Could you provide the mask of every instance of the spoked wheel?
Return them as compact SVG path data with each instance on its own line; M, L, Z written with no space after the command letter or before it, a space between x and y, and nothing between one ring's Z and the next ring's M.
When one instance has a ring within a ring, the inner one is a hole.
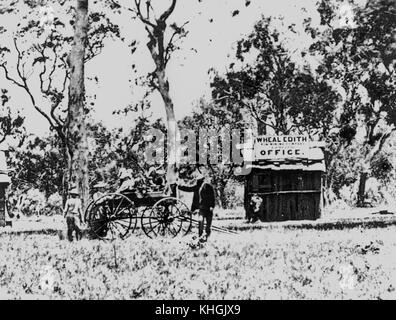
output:
M88 205L84 213L84 215L83 219L84 223L89 224L89 221L91 213L92 208L96 201L94 200L92 200Z
M167 197L156 202L147 216L142 216L141 221L143 231L148 237L152 238L157 236L170 237L176 237L179 233L185 235L190 231L192 223L191 213L187 206L179 199L171 197Z
M137 223L137 218L134 204L127 196L120 194L109 194L101 197L89 205L85 214L85 218L89 228L95 237L105 240L111 240L117 238L125 239L129 233L135 230Z

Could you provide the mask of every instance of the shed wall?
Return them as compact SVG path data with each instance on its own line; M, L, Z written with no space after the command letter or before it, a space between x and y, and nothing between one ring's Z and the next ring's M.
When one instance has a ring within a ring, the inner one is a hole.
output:
M5 209L6 211L5 205L6 207L5 198L5 190L7 185L5 184L1 184L0 182L0 227L1 227L5 226L6 222L5 221Z
M283 171L262 170L256 169L249 175L247 186L249 195L255 194L262 199L258 214L261 221L306 220L304 219L314 220L319 218L321 213L321 198L322 172L318 171L287 170Z

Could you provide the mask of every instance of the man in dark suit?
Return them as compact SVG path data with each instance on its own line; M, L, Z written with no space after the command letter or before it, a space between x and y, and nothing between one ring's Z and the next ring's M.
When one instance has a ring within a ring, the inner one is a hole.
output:
M205 241L209 236L211 232L211 228L213 217L213 211L215 204L215 192L213 187L210 183L201 172L197 171L194 175L195 185L191 186L180 185L178 186L179 190L187 192L193 192L193 199L191 209L191 211L195 213L199 213L199 236L202 241ZM205 233L205 237L203 234L205 222L206 222Z

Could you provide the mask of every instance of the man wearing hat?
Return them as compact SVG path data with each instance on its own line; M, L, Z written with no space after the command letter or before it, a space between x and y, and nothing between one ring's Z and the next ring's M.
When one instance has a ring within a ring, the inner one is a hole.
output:
M164 178L165 172L163 169L152 166L153 167L150 167L147 173L148 178L149 177L151 188L155 190L162 190L165 186L165 180Z
M116 193L122 193L128 191L130 191L134 189L136 184L135 180L133 179L131 170L122 169L119 174L120 186L117 190Z
M201 172L197 170L193 176L196 184L192 186L178 185L179 190L189 192L193 192L193 199L191 209L192 212L199 212L199 236L202 241L206 241L209 236L211 232L211 227L213 216L213 211L215 204L215 192L213 187L210 183ZM205 235L203 236L205 222L206 222L205 231Z
M69 198L66 202L64 210L64 217L66 218L67 230L67 236L69 241L73 241L73 232L75 231L77 240L81 239L82 235L82 232L79 226L82 221L82 204L79 195L78 190L75 188L70 190L69 194Z
M92 196L93 201L95 201L101 197L105 194L105 191L104 191L107 186L104 182L100 182L96 184L92 187L94 191L94 192Z

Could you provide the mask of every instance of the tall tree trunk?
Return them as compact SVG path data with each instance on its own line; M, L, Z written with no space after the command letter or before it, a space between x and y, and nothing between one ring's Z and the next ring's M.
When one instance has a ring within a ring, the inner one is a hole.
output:
M257 120L258 135L266 135L267 133L267 124L266 126L265 122L267 119L267 117L263 117L262 121Z
M166 77L166 67L170 58L170 54L174 51L174 47L175 36L179 35L179 40L183 33L182 28L178 31L175 29L169 41L165 41L165 34L167 30L167 20L174 10L176 5L177 0L172 0L171 5L162 14L157 17L150 19L150 10L153 10L150 1L145 2L147 11L143 13L141 9L141 1L135 1L137 15L145 25L145 29L149 37L149 41L147 45L156 67L153 76L152 87L158 90L164 102L167 120L167 181L168 187L176 183L178 166L177 151L177 146L178 130L174 112L174 107L173 102L170 96L169 83Z
M167 121L167 184L170 185L176 183L177 175L178 164L177 157L177 136L178 130L177 123L175 118L174 107L169 91L169 83L166 77L164 68L158 69L157 67L156 75L158 82L158 89L164 102L165 106Z
M357 198L357 207L364 207L365 203L365 190L368 173L366 172L362 172L360 175L358 191Z
M70 150L71 159L69 165L72 169L72 173L68 185L72 184L78 187L84 211L89 199L88 153L88 148L86 127L85 118L85 93L84 70L84 61L87 42L88 24L88 0L76 0L74 39L73 45L68 59L70 71L69 100L68 103L68 137L73 150Z
M384 133L382 135L379 140L375 143L374 147L371 147L365 157L365 167L360 175L358 192L357 195L357 207L363 207L364 205L365 193L366 183L368 176L368 172L370 165L371 161L380 153L385 143L392 134L396 129L395 127L391 127ZM367 139L367 143L370 144L369 141L374 138L372 136Z
M226 195L225 190L226 185L224 183L220 182L218 187L219 201L220 205L222 209L228 209L228 203Z
M63 208L66 202L69 189L69 184L71 169L71 159L70 159L68 150L66 146L67 143L65 142L62 148L62 154L65 161L64 163L65 165L63 169L62 186L63 193L62 194L62 198Z

